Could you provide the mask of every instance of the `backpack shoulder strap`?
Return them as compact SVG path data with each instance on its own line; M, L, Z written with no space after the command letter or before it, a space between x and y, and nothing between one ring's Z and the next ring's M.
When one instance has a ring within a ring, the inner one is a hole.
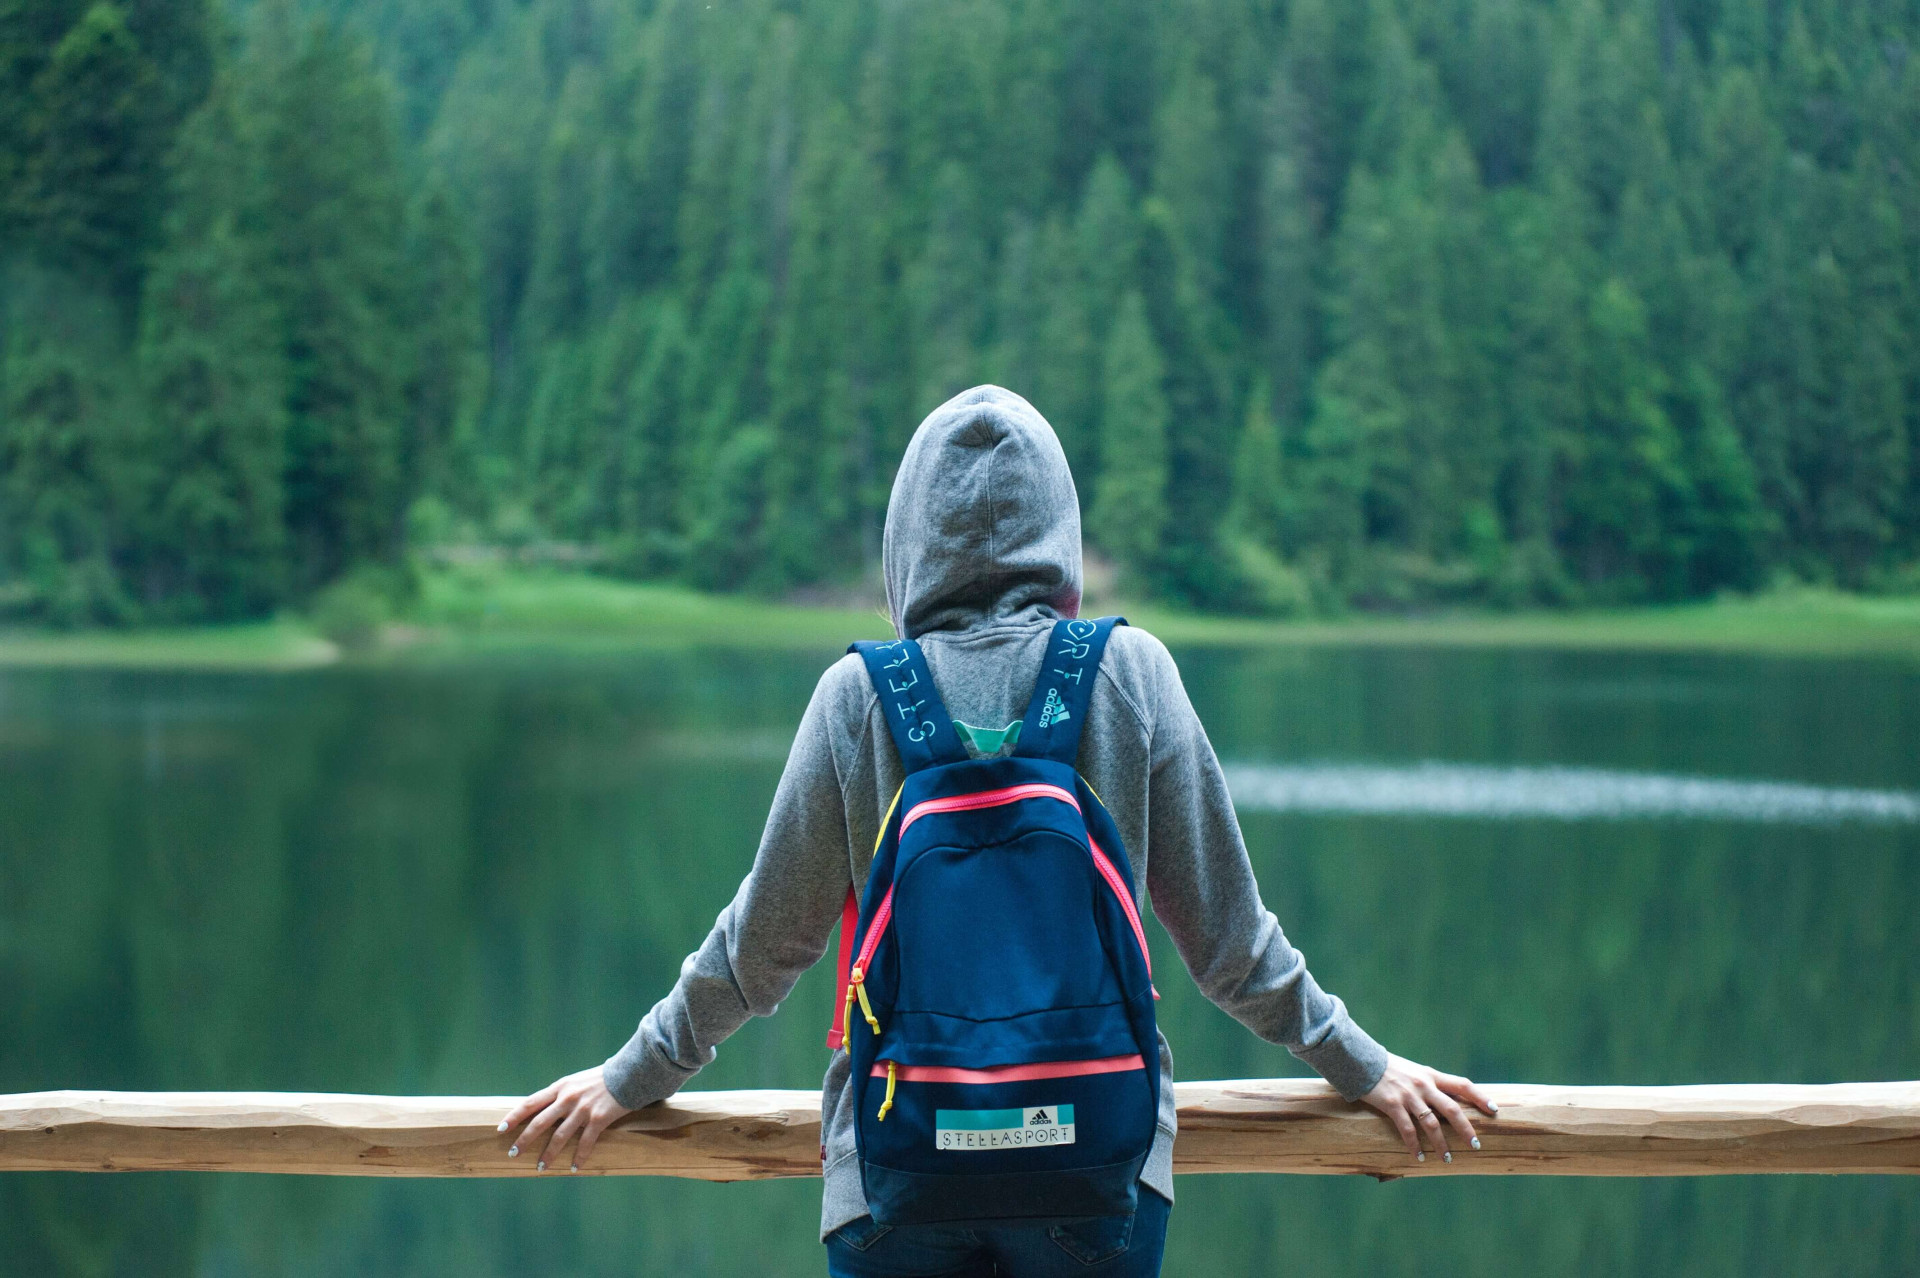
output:
M848 649L862 656L905 770L909 774L931 766L964 761L969 757L935 688L919 645L914 640L858 641Z
M1064 619L1054 625L1015 750L1016 756L1048 758L1074 766L1080 736L1086 718L1097 671L1113 626L1126 624L1124 617L1107 617L1096 620Z

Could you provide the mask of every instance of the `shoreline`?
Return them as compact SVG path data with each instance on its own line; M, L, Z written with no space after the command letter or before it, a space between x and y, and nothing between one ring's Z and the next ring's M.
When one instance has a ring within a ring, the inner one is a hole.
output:
M296 615L230 625L122 630L0 629L0 667L294 672L324 667L482 659L520 653L603 655L664 649L748 647L831 652L856 638L886 637L890 628L877 609L707 595L684 587L618 581L575 571L492 567L426 570L419 596L365 649L347 650ZM1122 612L1175 648L1376 646L1708 653L1843 658L1920 659L1920 600L1801 588L1756 596L1606 610L1497 612L1464 610L1403 617L1361 614L1329 619L1283 620L1191 614L1155 605L1099 600L1087 612Z

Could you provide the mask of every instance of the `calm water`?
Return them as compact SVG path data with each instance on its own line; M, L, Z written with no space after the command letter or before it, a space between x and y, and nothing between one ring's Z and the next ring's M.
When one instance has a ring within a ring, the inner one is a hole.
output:
M523 1091L606 1056L671 979L749 863L766 802L823 655L699 654L272 676L0 672L0 1092L56 1087L262 1089L484 1094ZM1902 666L1714 658L1359 650L1182 654L1190 690L1239 786L1246 830L1269 902L1319 974L1396 1051L1491 1080L1657 1083L1920 1078L1920 826L1899 807L1920 790L1920 671ZM29 1274L816 1274L817 1182L716 1186L624 1178L501 1183L146 1174L0 1177L5 1264ZM1902 1274L1920 1252L1920 1180L1896 1178L1370 1181L1300 1177L1182 1178L1168 1274ZM832 988L823 964L776 1018L751 1025L724 1048L704 1087L817 1086ZM1159 1008L1185 1078L1301 1072L1173 978Z

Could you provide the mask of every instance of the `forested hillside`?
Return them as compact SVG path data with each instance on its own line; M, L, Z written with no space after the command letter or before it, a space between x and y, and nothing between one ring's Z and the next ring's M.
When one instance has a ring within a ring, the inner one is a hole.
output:
M356 566L400 563L412 538L555 539L592 546L605 570L771 592L871 570L893 461L918 418L953 390L989 379L1023 392L1056 424L1079 476L1089 536L1141 589L1205 607L1260 611L1459 600L1514 604L1663 600L1792 576L1875 589L1915 584L1920 527L1920 0L319 0L212 12L193 0L0 0L0 595L13 613L71 620L242 616L296 600Z

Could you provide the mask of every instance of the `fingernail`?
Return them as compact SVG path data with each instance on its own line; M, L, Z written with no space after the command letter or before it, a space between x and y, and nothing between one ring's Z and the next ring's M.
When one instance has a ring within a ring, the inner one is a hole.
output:
M1426 1157L1425 1152L1423 1151L1416 1155L1416 1162L1424 1162Z
M1450 1151L1448 1151L1443 1153L1443 1161L1450 1165L1453 1160Z
M508 1130L508 1123L503 1119L497 1126L496 1131L503 1133Z
M544 1160L537 1161L536 1170L543 1172L546 1170L547 1165Z
M576 1173L580 1170L577 1164L578 1163L570 1165L570 1172Z
M1500 1107L1496 1104L1491 1104L1490 1108L1493 1113L1497 1114Z
M1471 1148L1477 1151L1481 1148L1481 1143L1480 1138L1476 1137L1471 1140Z
M517 1144L509 1148L508 1157L511 1158L518 1157L519 1151Z

